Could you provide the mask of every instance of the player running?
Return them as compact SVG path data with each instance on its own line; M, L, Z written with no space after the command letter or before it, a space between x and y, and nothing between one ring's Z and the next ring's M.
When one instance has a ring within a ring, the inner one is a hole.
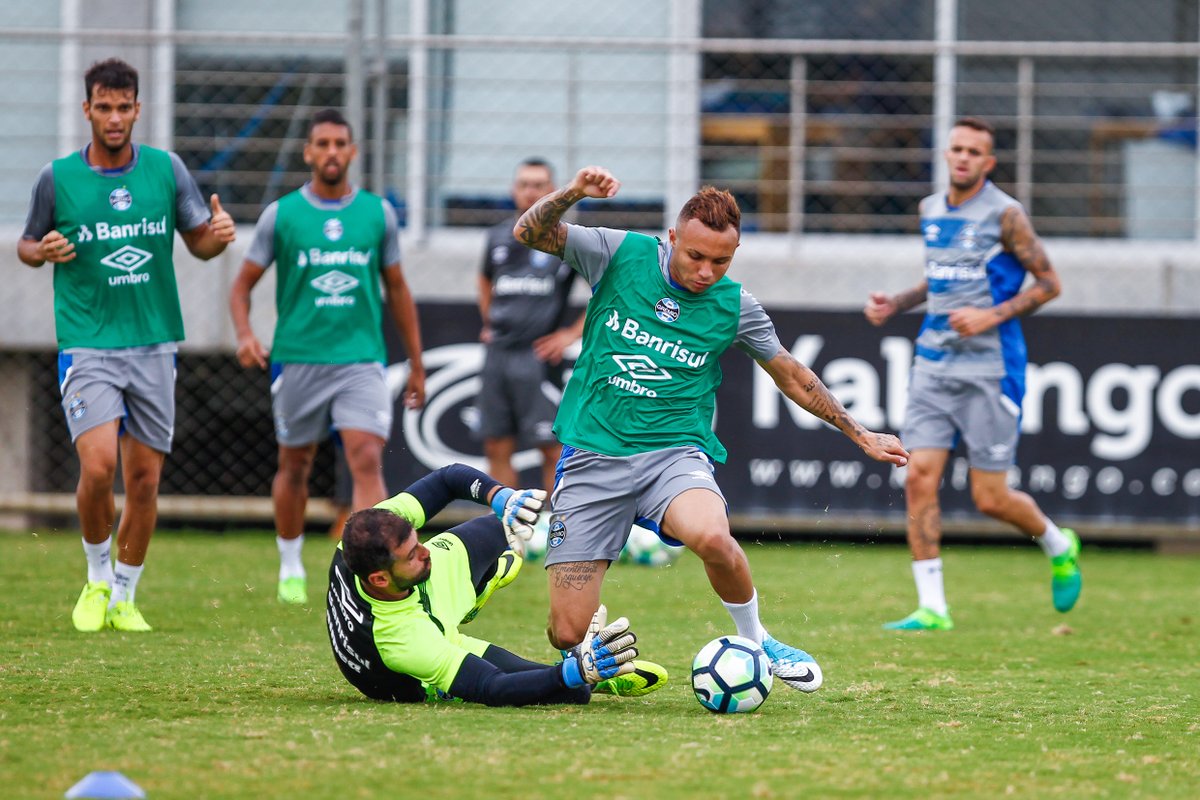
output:
M348 520L330 568L326 619L334 656L345 678L365 695L378 700L410 702L452 698L495 706L589 702L592 692L629 696L644 695L665 685L668 674L658 665L636 659L635 637L624 618L608 624L603 606L591 618L585 638L555 666L526 660L498 646L460 633L458 627L471 621L496 590L512 582L522 565L521 552L547 494L541 490L513 490L472 468L457 464L439 469L374 508L355 512ZM421 544L415 532L455 498L491 506L496 515L474 518Z
M601 586L609 564L617 558L635 521L694 551L704 563L708 578L733 620L738 634L763 645L776 675L793 688L815 692L824 677L811 655L770 636L760 622L757 595L746 556L729 531L727 504L714 478L713 462L724 462L727 452L713 431L716 392L721 380L719 357L734 345L755 359L787 397L848 435L870 458L905 465L907 453L894 435L870 432L853 419L810 369L796 360L780 343L773 324L757 300L726 276L740 239L740 210L731 194L706 186L683 206L667 242L635 232L564 224L561 216L582 198L612 198L620 182L602 166L580 169L569 186L542 199L519 219L513 233L525 244L560 257L592 285L580 354L557 416L555 430L564 446L552 500L547 565L550 588L550 637L554 645L566 649L581 641L600 602Z
M272 407L278 450L278 468L272 487L280 562L277 600L290 604L307 603L306 577L302 560L304 517L310 476L318 443L336 430L351 475L353 508L368 508L388 496L382 472L383 453L393 422L393 401L385 380L386 350L381 325L385 303L405 345L411 367L403 399L408 408L420 407L424 401L424 374L417 310L401 268L397 218L389 202L349 183L349 167L358 152L348 123L339 111L326 108L313 116L304 150L305 161L312 169L311 181L266 207L259 219L251 246L230 292L229 307L238 337L237 357L242 366L264 368L270 358ZM276 265L276 306L279 317L269 355L252 330L249 316L252 291L273 261Z
M88 577L71 615L75 629L92 633L105 627L133 633L152 630L135 603L136 591L156 522L159 481L174 435L177 343L185 338L173 261L174 234L177 229L190 253L204 261L222 253L235 236L235 224L214 193L206 205L192 176L176 154L132 142L132 129L140 114L137 70L116 58L94 63L84 76L86 99L82 105L92 133L90 144L45 166L38 176L17 255L31 267L53 262L54 304L62 408L81 465L76 497ZM114 481L119 460L126 500L118 525L116 558L112 558L111 533L114 522Z
M1060 283L1022 206L987 179L995 164L993 126L977 118L961 118L953 126L945 156L951 173L948 191L927 197L920 203L921 229L926 244L925 281L894 296L871 293L863 313L876 326L929 300L927 313L916 343L902 440L912 453L906 476L907 534L918 597L918 610L883 627L902 630L944 630L954 628L944 591L940 545L942 533L938 489L950 452L961 438L969 461L972 498L980 512L1013 525L1036 540L1052 563L1052 604L1063 613L1073 608L1081 592L1078 536L1069 529L1059 529L1028 494L1008 488L1007 471L1015 459L1026 366L1026 349L1019 319L1059 296ZM1027 272L1035 278L1027 290L1020 290Z

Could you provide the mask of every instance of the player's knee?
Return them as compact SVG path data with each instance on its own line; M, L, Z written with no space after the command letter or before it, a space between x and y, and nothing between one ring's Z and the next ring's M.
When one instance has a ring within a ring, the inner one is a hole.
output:
M907 499L925 499L936 494L941 478L940 472L926 468L915 468L910 464L905 476L905 494Z
M160 470L154 466L141 466L130 469L126 475L125 493L127 500L146 502L152 501L157 497L160 484Z
M729 530L727 526L715 526L702 531L697 535L689 538L688 546L703 562L714 564L726 564L737 560L743 556L742 552Z
M307 484L312 462L308 457L295 455L280 455L277 474L280 480L291 486L303 486Z
M115 480L117 461L114 453L112 458L105 456L94 456L80 461L80 483L89 486L111 486Z
M982 514L993 517L1002 517L1009 504L1008 492L984 491L974 491L973 500L977 508Z

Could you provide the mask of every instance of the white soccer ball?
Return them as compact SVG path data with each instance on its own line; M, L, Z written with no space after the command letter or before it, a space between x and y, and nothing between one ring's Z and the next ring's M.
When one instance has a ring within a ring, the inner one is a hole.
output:
M694 658L692 668L692 683L695 695L702 706L715 713L738 713L754 711L766 701L772 687L773 679L770 662L762 648L751 639L733 635L717 638L705 645Z
M531 562L535 562L545 557L548 547L549 513L544 511L538 515L537 521L533 527L533 534L530 540L526 541L524 560Z
M673 563L686 548L668 545L653 531L635 524L631 529L629 537L620 555L620 561L640 565L658 567Z

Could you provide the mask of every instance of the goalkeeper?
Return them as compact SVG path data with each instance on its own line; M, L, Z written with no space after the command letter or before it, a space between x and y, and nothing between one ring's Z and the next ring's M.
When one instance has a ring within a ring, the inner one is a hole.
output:
M452 698L498 706L588 702L593 691L626 696L643 695L664 685L667 677L661 666L634 660L636 639L624 617L608 625L603 605L594 617L585 642L565 653L562 663L552 666L529 661L493 644L459 633L458 626L470 622L495 590L512 582L521 567L524 544L546 496L542 490L513 490L469 466L454 464L437 470L376 507L355 512L348 519L331 565L327 601L327 625L335 659L346 680L372 699L405 702ZM491 506L496 515L474 518L421 544L415 532L456 498Z

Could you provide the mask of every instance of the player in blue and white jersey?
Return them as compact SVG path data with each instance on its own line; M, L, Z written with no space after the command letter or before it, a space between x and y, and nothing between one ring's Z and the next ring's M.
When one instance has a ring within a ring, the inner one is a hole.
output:
M893 296L872 292L863 312L872 324L881 325L894 316L927 302L927 314L917 337L902 441L911 454L906 479L907 531L918 595L919 609L903 619L885 624L885 628L907 630L953 628L944 592L940 548L942 534L938 488L951 451L962 440L969 461L972 498L980 512L1011 524L1036 540L1052 562L1052 598L1057 611L1070 611L1080 595L1079 541L1073 530L1057 528L1028 494L1008 487L1007 470L1014 463L1025 380L1026 348L1019 320L1057 297L1061 284L1022 205L987 179L995 165L994 130L988 122L970 117L958 120L951 130L946 157L950 173L949 190L925 198L920 205L920 224L925 243L925 278L918 286ZM1022 290L1028 273L1034 281Z

